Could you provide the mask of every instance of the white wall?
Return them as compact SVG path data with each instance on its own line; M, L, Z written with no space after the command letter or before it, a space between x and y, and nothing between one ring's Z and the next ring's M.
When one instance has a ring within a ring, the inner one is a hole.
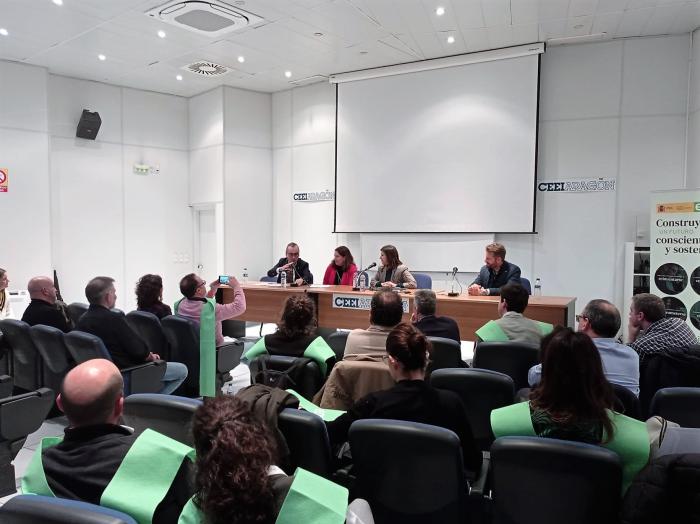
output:
M686 188L700 188L700 30L696 30L692 35L692 55L689 94L688 119L687 168L687 173Z

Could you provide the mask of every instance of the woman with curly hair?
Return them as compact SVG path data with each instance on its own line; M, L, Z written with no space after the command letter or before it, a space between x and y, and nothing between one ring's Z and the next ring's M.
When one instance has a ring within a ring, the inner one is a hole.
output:
M192 428L196 453L196 469L194 502L204 516L207 524L259 524L274 523L293 479L285 475L283 471L275 466L276 451L273 438L243 402L236 397L220 396L213 398L207 398L194 414Z
M136 285L135 291L137 300L137 310L151 313L155 315L160 319L172 314L171 308L162 302L163 283L160 275L146 274L140 278Z

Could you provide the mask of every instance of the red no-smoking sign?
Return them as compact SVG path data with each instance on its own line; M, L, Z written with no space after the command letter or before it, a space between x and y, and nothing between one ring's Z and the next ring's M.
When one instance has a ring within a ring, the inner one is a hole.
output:
M7 192L8 190L8 179L9 177L7 168L0 168L0 192Z

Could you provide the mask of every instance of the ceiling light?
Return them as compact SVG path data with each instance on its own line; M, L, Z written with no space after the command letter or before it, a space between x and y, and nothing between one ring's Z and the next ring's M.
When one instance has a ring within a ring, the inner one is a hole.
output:
M167 37L165 31L161 30L160 29L157 33L158 37L163 38Z
M437 16L441 16L445 14L445 8L441 6L439 7L437 7L435 12Z
M104 61L106 60L106 56L104 54L100 54L99 53L98 58L100 61Z
M315 31L314 36L319 37L323 36L323 33L321 32L316 32Z
M52 0L55 5L59 6L63 5L63 0Z
M239 63L244 63L245 61L245 57L243 56L238 56L237 60L238 60Z
M0 35L4 36L8 36L9 33L8 33L7 29L3 28L0 28Z
M176 74L176 80L180 81L184 80L183 79L182 75L178 74L177 76Z
M285 71L284 76L287 78L291 78L292 74L292 72L290 71Z
M584 25L582 24L578 24L573 27L575 29L580 29L584 27Z
M455 41L455 37L451 35L447 37L447 43L449 44L453 44Z

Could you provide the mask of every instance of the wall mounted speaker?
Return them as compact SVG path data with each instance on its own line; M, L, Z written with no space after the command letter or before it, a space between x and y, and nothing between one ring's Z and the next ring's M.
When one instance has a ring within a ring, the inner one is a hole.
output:
M76 134L77 137L86 139L95 140L101 125L101 119L98 112L91 112L84 109L77 127Z

